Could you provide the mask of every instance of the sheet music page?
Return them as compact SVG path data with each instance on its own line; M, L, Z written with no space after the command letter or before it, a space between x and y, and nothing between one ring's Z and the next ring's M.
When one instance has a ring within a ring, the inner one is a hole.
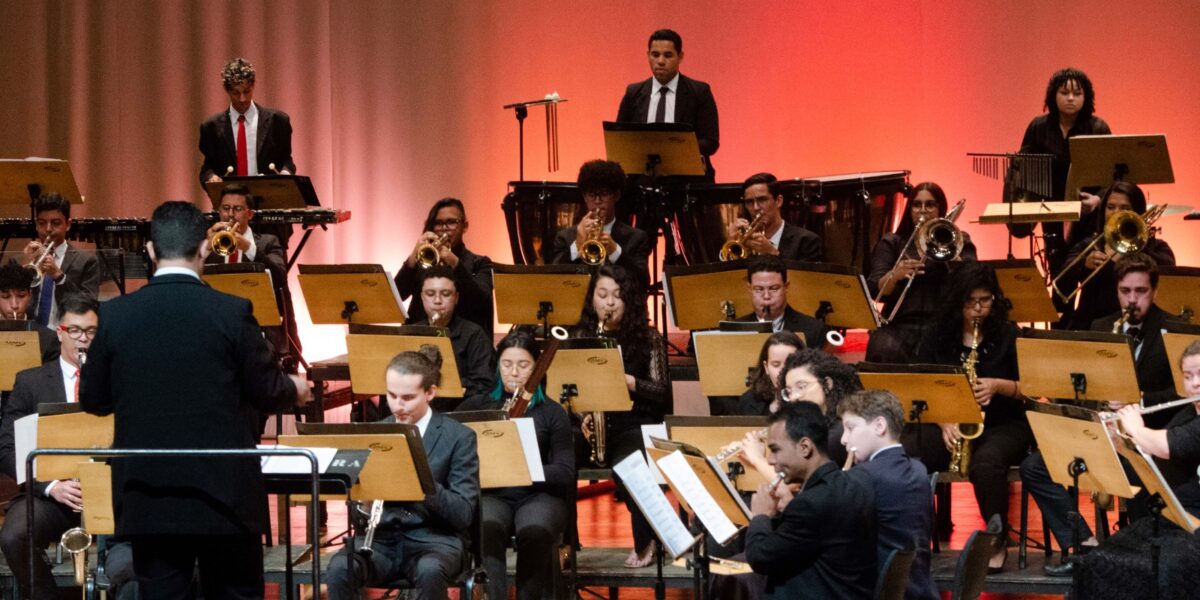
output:
M641 428L644 448L652 448L654 447L651 437L656 437L662 439L669 439L665 423L642 425ZM659 485L667 485L667 482L660 471L657 465L652 461L647 461L649 464L648 468L652 475L655 482Z
M13 421L14 432L15 466L16 481L18 485L24 484L26 480L25 463L29 454L37 445L37 434L38 414L34 413ZM35 462L34 469L34 476L36 477L37 470Z
M696 541L683 524L673 506L651 476L649 468L640 453L632 453L614 467L613 471L619 476L639 509L649 522L673 560L686 552Z
M311 462L305 456L262 456L261 461L261 469L264 474L295 474L302 475L311 473ZM319 473L325 473L337 452L336 448L311 447L305 448L280 445L260 444L256 447L261 450L278 449L304 449L311 450L317 457Z
M408 320L408 313L402 300L394 279L393 274L389 271L385 270L384 273L389 284L390 290L403 317L406 323ZM419 300L415 294L413 298Z
M532 482L545 482L545 475L540 455L540 451L532 418L518 418L512 420L516 425Z
M677 451L657 461L665 477L671 481L674 488L690 506L706 529L718 543L722 545L735 535L738 529L704 487L698 476L692 470L681 451Z
M744 514L747 521L751 520L753 516L744 501L741 495L733 484L728 478L726 473L715 460L714 457L706 457L707 461L719 477L722 483L736 501L739 507Z

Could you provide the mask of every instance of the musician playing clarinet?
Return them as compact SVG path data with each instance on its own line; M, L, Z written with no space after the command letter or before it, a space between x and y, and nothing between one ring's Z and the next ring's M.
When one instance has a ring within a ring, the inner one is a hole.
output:
M809 347L820 349L824 347L828 330L822 321L792 308L788 301L788 270L782 259L777 256L767 255L751 258L747 265L747 276L748 288L754 312L740 317L737 321L748 322L770 322L773 332L792 331L802 335L805 343Z

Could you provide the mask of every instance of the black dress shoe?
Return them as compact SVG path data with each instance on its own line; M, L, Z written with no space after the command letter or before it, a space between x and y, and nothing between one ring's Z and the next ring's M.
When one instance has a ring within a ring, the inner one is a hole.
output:
M1044 570L1045 574L1052 577L1069 577L1073 576L1074 566L1074 560L1067 560L1059 564L1051 564L1045 565Z

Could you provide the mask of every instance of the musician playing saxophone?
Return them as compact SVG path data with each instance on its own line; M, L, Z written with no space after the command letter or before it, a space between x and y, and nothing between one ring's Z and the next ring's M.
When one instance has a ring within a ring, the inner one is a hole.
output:
M553 597L554 570L550 566L558 564L558 541L565 529L576 482L575 458L569 417L562 406L546 397L540 384L532 395L524 415L533 421L546 480L527 487L505 488L485 491L481 498L482 529L481 544L484 568L488 575L488 594L490 598L508 598L508 579L506 574L505 551L509 539L515 535L517 556L515 585L518 599L531 600ZM517 389L524 388L541 353L539 343L527 332L517 330L504 337L496 347L499 356L498 383L490 393L465 399L456 410L500 410Z
M782 217L783 198L778 181L773 174L764 172L753 175L742 183L742 197L743 215L732 222L726 232L726 240L741 239L750 255L775 255L787 260L818 262L823 259L823 247L821 238L816 234L802 227L787 223ZM752 222L757 216L759 220L753 231L749 231Z
M647 259L650 252L650 242L646 233L616 219L617 204L625 186L626 175L618 163L602 160L593 160L582 164L577 179L579 190L583 198L587 212L577 225L560 230L555 237L549 262L553 264L577 264L582 262L580 250L595 235L607 252L602 264L619 265L637 277L637 281L644 287L648 285L649 277Z
M984 414L984 430L981 436L970 441L968 478L972 483L982 518L985 522L997 514L1006 528L1009 505L1008 468L1019 464L1028 452L1033 436L1024 414L1016 354L1017 327L1008 320L1008 306L993 269L985 264L972 262L963 265L945 285L942 301L936 312L933 327L922 341L918 354L918 362L960 366L975 347L977 379L973 387L974 397ZM920 458L931 471L947 471L950 457L962 435L958 424L939 424L940 432L929 427L918 435L912 426L903 438L909 454ZM1007 552L1003 546L995 550L989 565L993 571L1002 569ZM976 339L974 323L977 319L980 325Z

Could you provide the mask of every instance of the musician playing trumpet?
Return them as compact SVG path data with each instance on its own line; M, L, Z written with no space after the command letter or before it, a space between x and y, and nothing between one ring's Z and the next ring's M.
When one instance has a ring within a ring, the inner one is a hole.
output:
M93 253L85 253L71 246L65 239L72 225L71 216L71 205L67 199L56 193L44 193L34 203L36 237L27 244L23 250L25 264L38 272L33 284L30 317L43 326L52 328L58 325L61 304L68 296L80 295L97 300L102 276L99 260Z
M575 226L560 230L554 240L550 264L577 264L583 262L581 250L589 240L594 238L602 244L605 250L604 264L619 265L635 276L642 287L648 286L649 278L647 260L650 250L650 242L646 233L616 219L616 209L625 185L625 174L619 164L604 160L593 160L581 165L577 180L587 213Z
M742 183L742 204L745 214L731 223L726 232L726 240L740 240L750 255L775 255L787 260L818 262L823 258L822 239L816 234L802 227L790 224L783 220L781 212L784 201L777 178L771 173L764 172L753 175ZM757 218L757 224L751 231L751 223Z

